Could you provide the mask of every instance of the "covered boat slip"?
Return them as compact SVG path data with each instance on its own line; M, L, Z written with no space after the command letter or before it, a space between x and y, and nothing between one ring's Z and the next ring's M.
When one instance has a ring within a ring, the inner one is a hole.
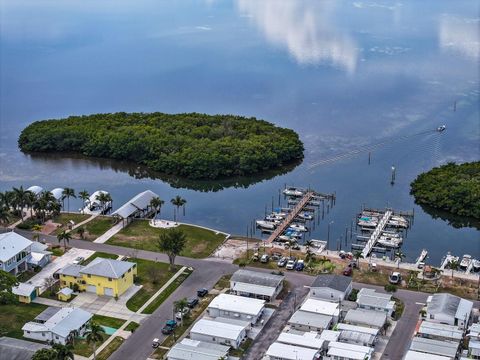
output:
M113 213L112 215L117 218L121 219L124 224L135 218L146 218L150 216L154 213L154 209L151 207L150 203L152 199L159 197L157 194L149 190L146 190L131 199Z

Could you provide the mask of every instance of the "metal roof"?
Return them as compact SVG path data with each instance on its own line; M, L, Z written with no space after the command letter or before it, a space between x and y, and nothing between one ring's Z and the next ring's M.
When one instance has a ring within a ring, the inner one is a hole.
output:
M236 282L232 284L231 289L232 291L244 293L253 294L271 297L275 294L275 288L266 286L252 284L240 282Z
M429 321L423 321L420 326L418 332L420 334L436 336L449 339L460 340L463 338L463 331L456 326L444 324L428 322Z
M190 331L190 333L194 333L227 339L233 340L237 340L245 329L245 327L233 324L211 320L206 319L202 318L196 323L194 325Z
M32 243L31 241L24 237L14 232L7 232L0 235L0 261L5 262L15 256L22 251L28 248Z
M385 324L387 315L383 312L371 310L361 309L353 309L348 311L344 319L344 322L358 325L362 325L372 326L380 328Z
M437 355L450 357L451 358L455 358L459 346L459 342L453 342L442 340L437 340L419 337L414 337L411 343L410 350Z
M451 360L449 359L451 358L442 356L425 353L409 350L406 354L404 360Z
M430 314L442 314L450 316L455 317L461 298L457 296L445 293L437 293L429 297L429 301L427 301L427 312Z
M139 210L144 210L150 205L150 201L154 198L158 197L158 195L150 190L147 190L137 195L128 201L111 215L117 215L123 218L127 218L132 215Z
M385 309L393 309L395 303L391 299L392 295L388 294L378 293L373 289L363 288L358 292L356 302L361 306L370 306L377 307Z
M68 307L64 308L55 308L56 311L54 315L47 319L44 323L28 322L21 329L25 331L37 332L48 331L65 338L74 330L77 330L91 319L93 315L86 311L79 308L73 308Z
M319 288L324 287L334 289L343 292L347 290L352 283L352 279L349 277L341 275L326 274L320 275L316 277L311 287L314 288Z
M328 346L328 350L327 355L350 359L354 359L363 360L368 356L372 354L374 349L370 347L358 345L339 342L330 342Z
M81 274L87 274L106 277L118 279L119 278L135 265L135 263L126 261L122 261L97 257L92 262L85 266L80 271Z
M338 316L340 311L338 303L325 301L312 298L308 298L302 305L300 309L304 311L321 314L333 316Z
M35 194L36 195L37 195L43 191L45 190L42 187L38 186L32 186L27 189L26 190L31 192Z
M271 357L292 360L312 360L318 351L314 349L297 346L290 345L277 342L272 343L265 354Z
M376 336L375 336L371 334L365 333L349 330L341 330L340 333L339 340L345 342L351 342L358 343L367 344L370 346L374 343Z
M65 295L67 296L73 294L74 291L71 289L67 287L65 287L61 289L56 293L59 294Z
M57 312L61 310L61 308L60 307L50 306L47 308L35 317L35 320L38 322L44 322L46 321L56 314Z
M297 310L291 317L287 323L292 324L310 326L316 328L325 329L329 327L334 317L327 315L314 313L302 311L303 310Z
M240 283L245 283L255 285L268 287L277 288L284 278L284 275L277 275L265 272L261 272L241 269L236 271L232 276L230 280L231 284Z
M58 201L62 199L63 195L64 188L56 188L50 191L54 198Z
M57 274L59 274L76 277L80 277L80 269L81 271L84 267L84 266L76 264L70 264L72 265L68 265L62 268L57 271Z
M217 360L223 357L226 358L230 347L227 346L184 338L182 341L174 345L167 354L167 358L172 358L180 360Z
M30 296L35 290L35 286L32 285L27 283L19 283L18 286L14 287L12 287L12 293L16 295L25 296Z
M255 299L246 297L227 294L220 294L212 300L208 307L209 308L251 315L256 317L263 310L265 302L264 300Z
M51 348L47 345L41 344L24 340L7 337L0 337L0 360L31 360L32 356L37 351L46 348Z
M357 332L362 333L366 333L372 335L377 336L379 332L379 329L349 324L341 323L339 323L335 325L335 329L340 331L343 330L348 330Z
M278 338L277 342L293 345L296 345L304 347L311 348L318 350L322 348L324 341L325 340L321 339L317 332L306 332L301 334L297 334L285 332L281 332Z

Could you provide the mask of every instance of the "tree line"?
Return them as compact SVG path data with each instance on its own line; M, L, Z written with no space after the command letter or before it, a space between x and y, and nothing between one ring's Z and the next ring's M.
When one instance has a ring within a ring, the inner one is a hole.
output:
M23 130L17 143L23 152L62 152L79 153L85 156L133 161L145 165L153 170L193 179L212 179L253 174L272 168L278 168L286 164L303 158L303 144L294 130L278 127L266 121L231 115L211 115L195 113L174 114L154 113L121 113L74 116L65 119L40 121L32 123Z
M447 211L456 215L476 218L480 220L480 161L460 164L451 163L438 167L436 167L425 173L420 174L411 184L411 194L414 195L416 203Z

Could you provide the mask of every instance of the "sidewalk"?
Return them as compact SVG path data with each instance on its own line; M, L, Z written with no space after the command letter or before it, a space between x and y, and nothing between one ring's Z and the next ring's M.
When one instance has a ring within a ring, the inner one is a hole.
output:
M122 222L119 222L119 223L115 225L107 231L102 235L92 242L97 243L104 243L123 229L123 225Z

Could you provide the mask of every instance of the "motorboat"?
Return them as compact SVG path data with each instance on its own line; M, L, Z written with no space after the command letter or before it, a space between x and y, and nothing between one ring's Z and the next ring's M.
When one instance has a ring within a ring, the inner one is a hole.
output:
M287 188L283 190L283 194L287 196L299 197L303 196L303 192L297 188L293 187L287 187Z
M399 236L392 236L386 235L382 235L381 234L380 239L382 239L390 241L395 241L401 244L403 242L403 238Z
M397 239L388 238L382 237L381 236L378 240L378 244L379 244L385 247L392 248L398 248L401 244L402 241Z
M470 266L472 262L472 258L470 255L466 254L465 254L460 262L459 267L461 270L466 271Z
M358 223L359 226L367 228L375 228L378 224L378 222L377 221L369 220L371 221L359 220Z
M391 216L391 219L396 221L403 222L408 224L409 222L405 217L401 216L393 215L395 216Z
M275 222L280 222L284 219L282 217L274 215L275 214L270 214L265 217L265 220Z
M313 219L313 215L312 215L308 213L304 212L305 213L300 213L297 215L298 217L303 219L306 220L311 220Z
M308 200L308 205L313 206L320 206L321 204L321 202L316 200L310 200L309 202Z
M308 231L308 228L303 225L297 224L291 224L289 227L289 229L291 229L295 231L306 232Z
M387 237L397 238L401 238L400 234L396 232L388 231L383 231L382 234Z
M396 220L389 220L387 223L387 225L391 227L402 228L408 228L408 223L403 222Z
M439 132L444 132L442 131L446 130L446 125L442 125L438 127L437 130Z
M268 229L272 230L276 228L276 224L273 222L262 220L257 220L256 223L257 226L261 228Z
M479 272L480 270L480 260L476 259L473 259L472 262L472 267L474 272Z
M280 235L278 238L279 241L283 242L287 242L291 240L292 238L290 236L284 235Z
M283 219L284 218L288 215L286 214L288 213L275 211L270 214Z
M294 199L289 199L288 202L289 205L295 205L299 203L299 201Z

